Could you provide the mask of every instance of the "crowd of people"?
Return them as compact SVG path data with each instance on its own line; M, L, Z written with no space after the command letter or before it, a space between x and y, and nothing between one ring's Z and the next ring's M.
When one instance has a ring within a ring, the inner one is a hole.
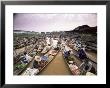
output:
M26 44L22 50L23 51L22 54L18 53L17 52L15 56L14 54L14 64L15 62L14 67L15 67L14 71L16 72L16 70L20 71L21 69L25 68L26 65L29 64L30 60L31 62L33 58L36 54L38 54L43 50L46 45L46 39L45 41L44 37L39 37L39 39L35 37L31 38L29 42L28 39L29 41L29 37L27 38L22 38L27 40L25 41L21 40L23 39L19 40L19 42L24 41L22 43ZM33 47L28 47L27 48L28 44L32 44L31 45L29 45ZM16 49L16 47L14 51L18 50ZM17 49L20 50L21 50L21 48ZM19 44L18 45L19 47Z
M26 50L24 53L20 58L21 64L27 64L31 61L32 61L32 65L29 69L28 67L26 72L30 70L32 71L32 69L37 69L35 73L34 71L32 72L37 74L48 62L50 54L51 55L55 56L57 53L57 51L61 51L63 54L64 58L67 62L68 65L70 69L74 76L75 75L85 75L90 73L95 74L96 72L94 68L93 70L93 65L91 61L88 58L85 52L86 45L81 44L81 42L74 39L70 39L69 37L64 38L66 37L60 38L59 37L56 39L52 38L52 37L49 38L45 36L42 38L38 38L34 37L30 38L26 38L20 39L18 37L15 45L18 45L13 47L15 47L15 49L25 46L26 48L26 46L31 44L35 44L35 46L31 53L29 54ZM80 59L82 63L78 66L76 61L70 56L74 55L73 49L78 52L76 53L78 58ZM49 51L49 52L47 55L46 53ZM50 51L48 50L53 49ZM54 41L54 42L52 41L53 39ZM17 47L18 46L20 47Z
M58 52L59 48L57 46L59 45L57 43L53 43L51 42L55 42L57 41L50 38L45 39L47 40L43 40L36 43L36 45L33 50L32 53L28 54L30 53L24 52L24 53L20 58L22 59L20 61L22 62L19 64L23 65L21 64L29 64L30 61L32 61L32 63L30 67L28 68L27 69L25 73L25 75L29 73L31 76L33 73L34 76L35 74L34 75L33 72L35 72L37 74L50 60L49 61L49 56L52 55L54 57ZM36 70L36 71L31 70L33 69ZM31 72L29 71L32 71L32 73L31 75ZM48 55L47 53L48 51ZM19 69L21 69L20 67Z
M77 41L75 42L73 39L72 41L68 40L65 41L65 46L63 46L63 55L64 55L64 58L67 62L68 63L69 67L74 75L85 75L88 74L88 72L91 73L95 75L96 74L96 69L93 67L93 63L89 60L88 56L86 55L85 46L80 43L79 43ZM76 56L79 58L82 63L80 64L80 66L77 65L77 62L75 62L74 58L71 59L71 56L75 54L73 53L73 48L77 53L76 53L77 55ZM72 45L71 43L73 43ZM73 41L74 41L74 44ZM72 42L70 43L70 42ZM76 42L77 42L77 43ZM68 48L68 49L67 48ZM71 49L72 48L72 49Z
M42 53L40 55L37 55L34 58L31 65L29 68L28 67L24 74L23 75L37 75L39 72L42 71L43 68L55 57L55 55L57 55L58 52L57 50L53 49L52 50L51 49L49 53L46 53L46 54ZM49 56L53 56L53 58L49 58ZM53 51L54 51L54 52ZM51 53L50 53L51 52Z

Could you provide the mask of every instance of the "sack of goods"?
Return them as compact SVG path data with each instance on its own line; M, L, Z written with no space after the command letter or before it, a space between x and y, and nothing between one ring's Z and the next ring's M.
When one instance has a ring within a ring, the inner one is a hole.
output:
M56 50L52 50L48 53L51 55L55 56L57 53L57 51Z
M40 70L33 68L35 69L28 68L27 69L23 75L32 76L36 75L39 71Z
M41 53L46 53L47 51L46 46Z

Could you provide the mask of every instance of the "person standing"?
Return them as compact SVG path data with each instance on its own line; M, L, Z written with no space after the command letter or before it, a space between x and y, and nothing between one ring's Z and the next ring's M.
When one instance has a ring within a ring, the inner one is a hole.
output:
M83 75L86 75L86 73L91 71L92 67L93 67L92 62L87 59L85 59L79 67L81 71L82 76Z
M83 48L79 48L78 53L79 58L83 61L83 60L87 58L87 56Z
M64 51L64 57L65 59L69 59L70 53L72 51L68 50L70 51Z

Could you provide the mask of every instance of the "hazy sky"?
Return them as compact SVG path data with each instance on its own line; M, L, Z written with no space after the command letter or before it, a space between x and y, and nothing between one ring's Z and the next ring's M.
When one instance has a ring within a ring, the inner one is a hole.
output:
M14 30L22 30L29 31L44 32L59 31L71 30L78 26L84 25L88 24L87 25L94 27L92 26L97 26L97 14L91 13L93 14L29 14L17 13L18 14L14 15L13 21L14 19Z

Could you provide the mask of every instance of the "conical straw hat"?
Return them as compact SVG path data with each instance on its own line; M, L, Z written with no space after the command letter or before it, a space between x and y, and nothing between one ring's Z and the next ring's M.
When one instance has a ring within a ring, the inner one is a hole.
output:
M35 56L35 58L33 58L37 61L41 61L41 60L40 56Z

